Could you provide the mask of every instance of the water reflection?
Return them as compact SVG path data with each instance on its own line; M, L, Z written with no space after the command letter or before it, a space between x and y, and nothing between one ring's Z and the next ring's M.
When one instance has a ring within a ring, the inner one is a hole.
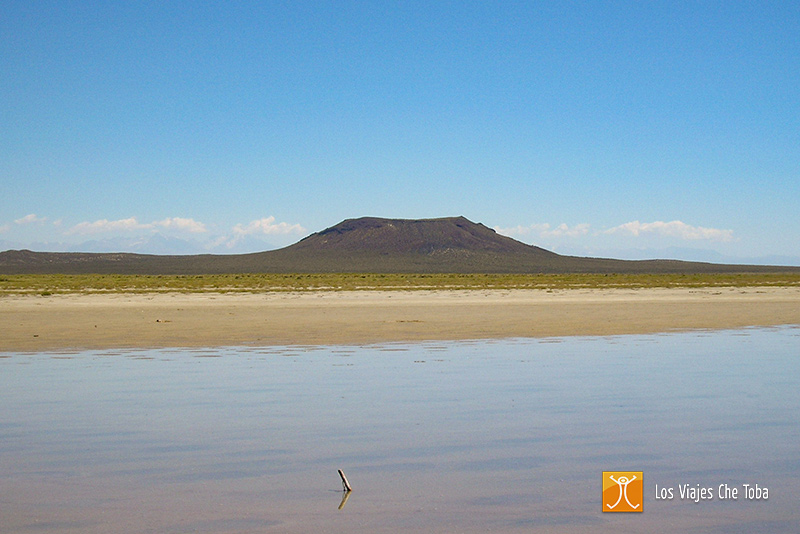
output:
M667 524L672 531L719 532L740 531L783 532L797 523L796 500L800 492L796 446L800 433L800 331L797 327L683 334L451 343L390 344L361 347L269 347L180 350L93 351L80 353L3 354L0 363L0 486L3 532L219 532L583 532L661 532ZM627 469L644 471L646 493L658 486L758 482L771 488L769 501L691 503L646 501L644 514L634 519L599 513L600 472ZM358 495L348 503L349 491L330 499L339 484L335 471L341 467L356 485Z
M352 491L348 490L344 490L342 493L342 498L338 507L338 510L343 510L346 504L349 499L352 492Z

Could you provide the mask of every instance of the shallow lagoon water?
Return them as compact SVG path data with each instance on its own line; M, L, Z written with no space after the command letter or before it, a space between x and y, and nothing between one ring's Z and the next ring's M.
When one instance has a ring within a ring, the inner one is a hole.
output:
M283 347L0 354L0 530L5 533L117 533L498 532L789 532L800 520L800 327L635 336L391 344L359 347ZM644 471L644 514L601 513L601 471ZM678 484L707 486L755 484L769 489L768 500L680 500ZM337 469L344 469L354 489L344 503ZM655 486L675 488L674 500L655 500Z

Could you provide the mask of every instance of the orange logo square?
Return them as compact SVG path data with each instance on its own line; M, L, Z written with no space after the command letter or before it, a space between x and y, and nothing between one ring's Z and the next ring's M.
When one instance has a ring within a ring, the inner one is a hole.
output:
M643 512L643 472L627 472L611 471L609 472L603 472L602 495L602 504L603 512Z

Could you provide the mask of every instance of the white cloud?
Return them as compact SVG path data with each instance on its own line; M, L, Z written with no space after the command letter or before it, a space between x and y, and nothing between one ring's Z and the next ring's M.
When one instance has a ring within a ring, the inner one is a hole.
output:
M29 224L36 223L42 223L48 219L45 217L39 217L35 214L31 213L19 219L16 219L14 222L19 225Z
M589 232L590 225L585 223L580 224L570 227L566 224L562 222L559 226L552 230L546 230L542 232L543 237L577 237L585 235Z
M232 249L244 242L247 236L261 235L284 236L291 234L304 234L308 231L299 224L291 224L284 222L277 222L274 216L270 216L265 218L254 220L245 225L241 224L237 224L232 228L233 236L222 236L211 243L211 248L221 248Z
M4 233L10 230L10 226L8 224L0 226L0 233Z
M274 235L297 234L301 234L306 232L305 228L298 224L290 224L283 222L275 223L275 217L269 215L269 217L251 221L245 226L238 224L234 226L233 231L236 236L242 236L256 234Z
M520 226L509 228L504 228L494 227L498 233L511 237L517 237L526 236L531 234L540 238L563 237L579 237L588 234L590 230L590 225L585 223L578 224L571 227L564 222L553 229L549 223L538 223L527 226Z
M206 225L203 223L190 218L173 217L152 223L155 226L171 229L175 229L185 231L192 233L203 233L207 231Z
M674 237L686 240L702 240L721 241L725 242L733 240L733 230L709 228L689 225L681 221L676 220L670 222L656 221L648 223L642 223L638 221L634 221L623 224L607 230L603 233L610 234L627 234L638 237L644 234L654 234L663 236Z
M519 225L515 227L506 228L494 227L496 232L506 236L513 237L525 236L534 233L538 234L542 231L546 231L550 228L549 224L546 223L542 224L533 224L529 226L523 226Z
M180 230L192 233L202 233L207 231L205 224L190 218L185 218L175 217L149 223L139 223L135 216L129 218L110 221L106 219L103 219L91 222L80 222L65 232L69 235L76 234L84 235L120 231L130 231L160 228Z
M639 221L628 222L601 232L591 230L590 224L583 223L570 226L564 223L554 227L547 223L538 223L527 226L519 226L507 228L494 227L498 233L512 237L520 238L526 236L544 240L568 238L579 238L590 235L597 236L604 234L609 235L627 235L637 237L643 237L647 235L676 238L683 240L698 240L728 242L734 239L732 230L711 228L690 225L680 221L676 220L670 222L656 221L643 223Z
M118 231L126 231L149 228L152 225L143 224L139 223L134 216L129 218L112 221L103 219L92 222L81 222L69 229L66 234L91 234Z

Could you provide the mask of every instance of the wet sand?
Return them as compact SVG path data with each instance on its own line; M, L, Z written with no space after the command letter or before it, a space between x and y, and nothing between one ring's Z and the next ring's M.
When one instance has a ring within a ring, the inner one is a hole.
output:
M322 345L522 337L598 336L795 324L800 324L800 288L796 287L758 288L529 290L409 291L325 291L248 294L87 294L0 297L0 352L81 349L266 345Z

